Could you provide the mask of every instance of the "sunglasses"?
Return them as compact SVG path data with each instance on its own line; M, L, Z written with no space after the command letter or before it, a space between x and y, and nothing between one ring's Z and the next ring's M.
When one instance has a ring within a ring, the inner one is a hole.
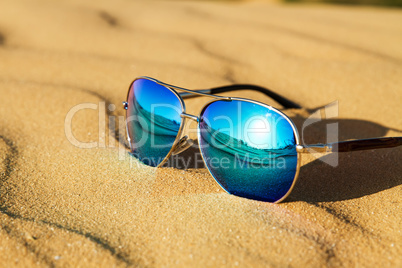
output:
M272 98L286 109L293 108L301 108L299 105L265 88L253 85L239 84L203 90L191 90L167 84L149 77L138 77L130 84L126 102L122 103L126 111L126 123L128 140L131 150L131 154L146 165L157 167L163 166L170 157L180 153L192 146L194 142L186 136L181 136L186 119L197 121L197 132L198 144L204 164L218 184L227 192L234 195L251 199L277 203L285 199L293 189L299 173L301 153L306 153L312 150L316 152L344 152L402 146L402 137L389 137L347 141L328 144L304 145L300 144L299 135L293 121L278 109L257 101L241 98L220 96L215 94L239 90L251 90L258 91ZM201 96L212 98L202 109L198 116L187 114L183 99Z

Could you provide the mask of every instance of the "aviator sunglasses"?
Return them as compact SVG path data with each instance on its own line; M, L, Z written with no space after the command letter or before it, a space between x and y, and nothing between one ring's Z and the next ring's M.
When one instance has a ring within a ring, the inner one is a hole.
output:
M157 167L163 166L172 154L176 155L189 148L194 142L186 136L181 136L186 119L197 121L198 144L204 164L218 184L227 192L234 195L251 199L277 203L285 199L290 193L296 182L300 167L300 154L314 150L314 152L343 152L394 147L402 145L402 137L388 137L338 142L329 144L302 145L295 125L290 118L279 110L261 102L243 98L220 96L215 94L239 90L251 90L258 91L272 98L286 109L302 107L268 89L254 85L239 84L203 90L191 90L164 83L149 77L138 77L130 85L126 101L122 103L126 111L126 119L127 135L131 150L131 154L146 165ZM205 104L198 116L186 113L184 99L198 96L211 97L211 101Z

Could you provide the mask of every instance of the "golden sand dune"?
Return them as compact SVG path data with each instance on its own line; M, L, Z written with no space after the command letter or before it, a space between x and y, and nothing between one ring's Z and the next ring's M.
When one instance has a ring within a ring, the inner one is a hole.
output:
M400 267L402 263L401 148L346 153L339 156L339 166L332 167L310 155L304 156L298 183L286 202L276 205L237 197L224 193L204 168L183 170L180 162L168 168L156 169L143 165L128 155L125 144L116 141L125 135L122 127L113 129L113 120L125 115L119 104L126 98L128 85L136 76L147 75L166 82L190 88L204 88L233 83L251 83L266 86L301 104L305 109L285 111L300 127L314 109L335 101L339 104L339 118L326 120L305 130L305 142L325 142L327 123L339 123L339 139L346 139L401 135L402 123L402 10L361 7L284 5L265 2L162 1L1 1L0 24L0 266L144 266L241 266L245 267L324 266ZM72 134L81 142L99 142L93 149L81 149L71 143L66 133L65 119L71 109L85 102L95 109L80 110L72 119ZM275 102L258 93L240 92L236 95L251 98L276 106ZM205 99L192 99L187 102L189 113L198 113ZM192 155L191 149L184 156Z

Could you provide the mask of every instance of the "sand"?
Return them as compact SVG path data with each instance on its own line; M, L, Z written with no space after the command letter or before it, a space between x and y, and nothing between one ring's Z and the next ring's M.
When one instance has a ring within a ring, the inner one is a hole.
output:
M157 169L142 165L128 155L127 149L115 139L126 134L120 130L113 131L113 122L125 115L120 103L125 100L129 83L137 76L146 75L174 84L190 88L204 88L235 83L252 83L269 87L302 105L304 109L284 111L296 122L300 132L304 121L319 107L338 101L338 117L324 120L303 130L304 142L325 142L327 123L339 123L339 139L367 138L381 136L402 136L402 11L396 9L315 5L285 5L271 1L242 2L210 1L45 1L1 1L0 16L0 266L71 266L75 267L126 266L153 267L169 266L316 267L402 267L401 148L374 150L340 154L338 166L333 167L322 161L331 156L303 155L300 177L292 194L282 204L272 204L245 199L227 194L216 184L205 168L183 170L180 165ZM71 108L89 102L95 109L80 110L72 119L72 133L81 142L99 142L93 149L78 148L67 139L65 120ZM274 101L258 93L242 91L232 95L253 98L277 107ZM188 113L198 113L206 99L195 99L187 101ZM109 104L117 105L108 111Z

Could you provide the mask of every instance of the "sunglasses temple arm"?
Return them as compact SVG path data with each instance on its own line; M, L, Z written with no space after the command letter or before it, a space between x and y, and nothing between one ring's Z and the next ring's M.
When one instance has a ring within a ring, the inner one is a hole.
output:
M217 94L234 91L243 90L251 90L260 92L271 98L287 109L295 108L298 109L302 107L294 102L278 94L269 89L259 86L247 84L236 84L232 85L225 86L212 88L207 90L196 90L196 92L208 94ZM196 93L185 92L180 94L183 98L187 98L201 96Z
M402 146L402 137L385 137L381 138L377 138L356 140L346 141L327 144L305 145L306 146L298 145L296 150L301 153L318 152L323 152L321 153L330 152L346 152L366 150L387 148L391 148L395 147Z

